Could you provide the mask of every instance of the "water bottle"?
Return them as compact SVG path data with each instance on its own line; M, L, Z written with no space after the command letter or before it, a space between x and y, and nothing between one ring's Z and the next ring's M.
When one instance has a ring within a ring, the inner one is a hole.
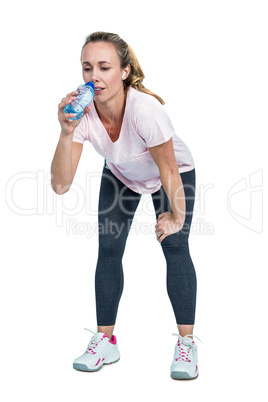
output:
M94 91L94 83L92 82L88 82L85 84L83 84L78 87L77 90L79 92L76 99L69 104L64 107L64 113L76 113L78 114L74 117L69 118L69 120L76 120L80 119L86 106L90 104L93 99L95 94Z

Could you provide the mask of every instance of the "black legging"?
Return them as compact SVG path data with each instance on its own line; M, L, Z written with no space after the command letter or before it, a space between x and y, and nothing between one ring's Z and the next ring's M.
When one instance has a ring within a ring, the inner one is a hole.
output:
M104 164L100 187L98 212L99 242L98 260L95 275L95 287L97 322L97 326L104 326L115 325L119 302L122 294L124 282L122 260L128 235L134 215L142 195L133 191L121 182ZM189 251L188 239L190 230L195 199L195 169L180 174L183 183L186 205L186 213L184 227L178 232L168 236L161 243L167 265L167 290L174 312L177 324L184 325L194 325L196 301L196 272ZM171 212L170 204L162 185L157 192L151 194L156 216L166 211Z

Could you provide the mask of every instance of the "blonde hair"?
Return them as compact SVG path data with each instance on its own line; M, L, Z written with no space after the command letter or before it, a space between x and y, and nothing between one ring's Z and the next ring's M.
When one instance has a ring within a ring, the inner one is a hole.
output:
M115 47L117 51L118 55L120 59L120 65L122 69L130 65L130 72L127 78L123 82L124 87L125 91L129 86L131 86L139 91L154 96L163 106L165 103L162 98L152 92L146 88L144 86L142 83L145 76L143 72L136 56L134 52L130 46L118 35L113 33L103 32L98 31L91 34L87 36L84 44L82 48L82 52L86 45L90 42L100 42L100 41L112 43Z

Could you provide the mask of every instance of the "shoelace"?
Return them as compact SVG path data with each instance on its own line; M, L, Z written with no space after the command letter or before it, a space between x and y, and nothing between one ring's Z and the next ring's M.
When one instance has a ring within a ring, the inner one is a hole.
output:
M195 337L196 338L202 343L202 342L197 336L193 335L187 335L183 337L181 335L173 333L172 335L179 337L178 344L177 354L175 358L176 362L178 360L182 361L191 362L190 357L189 359L190 355L191 348L195 350L197 349L197 348L191 337Z
M94 334L94 336L90 341L85 352L86 353L92 354L96 354L96 348L97 348L100 341L97 337L98 334L94 332L87 328L83 328Z

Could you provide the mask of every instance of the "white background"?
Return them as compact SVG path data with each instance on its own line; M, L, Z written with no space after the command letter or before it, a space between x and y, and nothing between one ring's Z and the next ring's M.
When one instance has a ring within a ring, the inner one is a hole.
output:
M1 230L2 234L1 271L1 393L5 393L4 401L41 401L106 400L115 401L169 399L218 401L257 398L264 392L267 361L267 297L266 269L267 225L263 211L267 198L265 186L267 167L265 139L267 135L267 36L267 2L263 1L116 1L73 1L36 2L27 1L6 3L1 9L1 195ZM94 276L98 250L97 233L83 233L86 224L93 225L97 220L96 210L103 159L89 143L85 144L72 189L62 196L55 195L50 186L50 166L60 134L57 110L60 99L83 82L80 63L80 52L86 35L98 30L118 33L134 50L145 73L145 86L161 96L178 135L191 150L196 166L196 203L189 243L198 281L195 333L203 343L197 340L200 376L196 381L174 381L168 376L176 340L172 333L177 332L174 314L166 291L166 265L160 245L156 240L153 231L139 230L149 224L152 229L155 223L150 195L142 197L128 240L123 260L124 274L124 290L119 307L115 331L122 360L95 373L82 373L72 369L73 360L84 352L91 335L84 327L96 331ZM87 173L100 175L86 183ZM90 203L91 215L82 202ZM67 231L72 222L73 230Z

